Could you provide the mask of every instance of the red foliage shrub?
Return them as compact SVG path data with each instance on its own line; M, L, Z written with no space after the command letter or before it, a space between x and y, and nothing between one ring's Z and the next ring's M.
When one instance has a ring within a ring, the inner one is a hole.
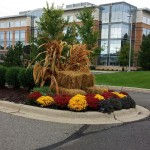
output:
M68 104L70 99L71 99L71 96L65 95L57 95L59 96L55 96L54 99L56 106L58 106L62 108L67 107Z
M42 96L43 95L39 92L34 92L30 93L27 97L29 99L35 100Z
M105 92L101 95L106 99L113 98L119 98L117 95L110 92Z
M99 100L96 98L95 99L95 94L90 94L86 95L86 98L88 105L89 108L92 108L96 110L98 109Z

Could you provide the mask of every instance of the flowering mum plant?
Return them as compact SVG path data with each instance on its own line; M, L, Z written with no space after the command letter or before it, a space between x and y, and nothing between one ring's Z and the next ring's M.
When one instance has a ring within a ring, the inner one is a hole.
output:
M116 95L120 98L123 98L127 96L121 93L115 92L111 92Z
M52 105L53 103L54 105L54 99L52 97L48 96L43 96L39 97L36 101L37 103L43 107Z
M99 100L102 100L106 99L102 96L103 95L97 94L93 97L96 98Z
M88 107L93 109L98 110L99 106L98 107L99 101L99 100L96 95L95 97L95 94L88 94L87 96L86 94L86 99L88 106Z
M55 96L54 99L56 106L58 106L62 108L68 107L66 106L68 105L70 98L71 100L71 96L65 95L57 95L59 96Z
M104 92L102 95L104 98L105 99L115 98L119 98L120 97L112 92Z
M78 94L74 96L69 100L68 108L71 110L78 111L82 111L86 109L88 104L87 105L86 97L83 95Z
M27 98L30 99L35 100L42 96L43 95L39 92L33 92L29 94Z

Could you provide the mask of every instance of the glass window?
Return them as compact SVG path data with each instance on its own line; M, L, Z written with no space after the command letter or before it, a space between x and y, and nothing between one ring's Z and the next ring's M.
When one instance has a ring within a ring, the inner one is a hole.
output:
M113 38L121 38L122 36L122 24L115 24L111 25L111 33L110 37Z
M20 25L22 26L26 26L26 20L21 20Z
M108 41L106 40L101 40L101 46L103 50L102 50L101 54L107 54L108 48Z
M6 26L5 22L1 22L1 28L5 28Z
M10 23L10 27L14 27L14 22L12 20Z
M19 27L20 25L20 21L15 21L15 27Z
M20 41L25 41L25 32L26 31L22 30L20 32Z
M143 17L143 23L147 24L146 23L146 19L147 21L146 17Z
M0 32L0 42L3 42L4 40L4 32Z
M108 37L108 25L102 25L101 38L102 39L107 39Z
M20 40L19 35L19 31L15 31L15 40L16 42Z
M3 50L4 48L4 42L0 42L0 49Z
M110 54L118 54L116 53L120 50L121 46L121 40L111 40L110 43Z

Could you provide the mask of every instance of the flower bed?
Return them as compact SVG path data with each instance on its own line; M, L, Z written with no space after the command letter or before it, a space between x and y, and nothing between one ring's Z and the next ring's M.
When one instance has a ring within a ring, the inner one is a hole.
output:
M47 95L43 95L39 92L33 92L28 95L27 100L27 104L41 107L52 108L62 109L74 111L78 112L83 111L91 111L89 110L95 111L99 111L105 113L110 113L114 111L124 109L135 108L136 106L136 104L134 100L125 92L119 92L107 91L100 95L101 94L90 94L84 95L78 94L74 96L63 95L53 96Z

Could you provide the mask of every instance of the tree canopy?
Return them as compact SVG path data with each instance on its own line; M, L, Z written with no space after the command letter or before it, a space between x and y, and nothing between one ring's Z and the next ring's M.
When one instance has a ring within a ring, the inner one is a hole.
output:
M143 37L143 40L140 48L141 50L139 52L138 59L138 63L140 67L142 67L143 70L150 70L150 34L148 35Z

